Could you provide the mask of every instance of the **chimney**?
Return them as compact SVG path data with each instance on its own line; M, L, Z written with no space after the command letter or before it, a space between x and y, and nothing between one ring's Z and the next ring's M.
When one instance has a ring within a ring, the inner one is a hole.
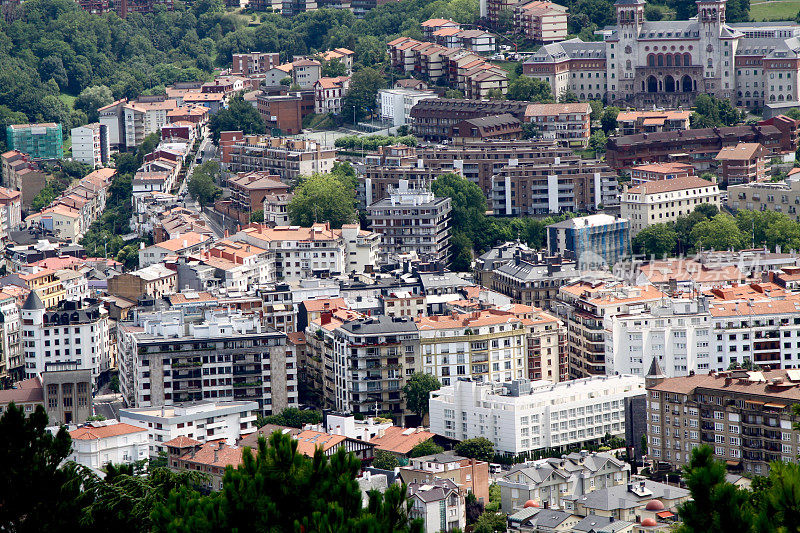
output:
M332 319L332 312L328 311L327 311L321 313L321 325L326 325L330 323Z

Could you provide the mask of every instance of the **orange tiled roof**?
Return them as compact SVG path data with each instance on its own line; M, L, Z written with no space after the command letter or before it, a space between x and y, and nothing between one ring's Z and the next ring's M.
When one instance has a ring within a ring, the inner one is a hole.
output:
M394 426L386 428L383 437L374 437L370 442L376 445L376 449L379 449L402 455L407 455L416 445L426 441L434 437L434 433L420 428L410 428L410 429Z
M143 428L124 423L117 423L109 425L97 427L87 426L81 427L70 432L71 439L82 440L94 440L122 435L137 433L148 431Z

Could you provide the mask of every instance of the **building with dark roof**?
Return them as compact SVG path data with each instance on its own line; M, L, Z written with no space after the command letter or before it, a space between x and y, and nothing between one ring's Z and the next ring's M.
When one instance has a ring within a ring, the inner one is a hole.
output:
M408 496L412 503L410 514L411 519L420 518L424 521L423 531L427 533L435 533L441 531L451 531L457 528L463 530L466 525L466 509L464 495L460 492L457 484L451 480L435 478L428 483L412 483L408 485Z
M521 122L524 118L529 102L498 100L478 100L437 98L422 100L411 109L410 116L412 123L412 128L415 134L428 140L441 140L450 138L454 126L465 120L495 115L510 114Z
M462 143L468 141L497 140L508 140L520 138L522 131L520 120L508 113L498 115L492 115L467 119L457 123L453 126L451 136L456 143Z

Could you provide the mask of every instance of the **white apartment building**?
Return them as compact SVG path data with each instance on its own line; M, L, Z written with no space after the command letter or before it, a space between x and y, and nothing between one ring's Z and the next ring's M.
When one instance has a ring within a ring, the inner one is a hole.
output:
M328 223L318 223L311 227L289 226L278 226L271 228L261 225L252 225L233 236L232 240L254 245L274 253L275 257L275 273L277 278L287 280L296 280L305 278L355 272L360 273L377 264L380 241L380 234L362 230L356 225L345 225L339 230L330 228Z
M213 267L221 274L223 286L230 291L245 293L255 288L264 286L275 281L275 268L274 253L251 244L233 241L229 239L223 239L215 243L203 256L204 263Z
M22 195L20 191L15 190L4 187L0 187L0 239L8 239L10 231L18 229L22 224L22 203L21 201Z
M162 444L178 437L186 437L203 443L207 441L224 439L228 445L235 445L240 438L256 431L255 423L259 409L258 403L251 401L223 401L210 400L170 406L144 408L120 409L120 422L146 429L149 441L149 455L156 456L167 449Z
M597 442L607 434L614 436L624 436L626 432L626 404L631 398L645 395L645 384L642 376L622 375L598 376L562 382L517 380L502 384L457 380L454 384L430 393L430 431L459 441L483 436L493 442L496 452L513 455L545 448L555 448Z
M257 402L259 414L269 415L298 405L297 360L286 348L286 335L264 327L258 315L225 310L205 311L204 316L191 317L183 310L138 313L135 321L120 323L118 327L118 361L121 390L125 406L140 408L169 406L205 400Z
M70 363L76 365L76 370L91 370L92 380L96 387L99 375L111 367L111 350L109 336L108 314L104 307L92 300L84 302L62 301L55 307L47 310L35 290L32 291L21 308L22 333L26 380L42 374L50 364L61 363Z
M513 313L490 309L466 313L456 313L416 318L420 339L421 364L418 370L435 376L446 387L460 378L470 377L477 382L507 382L528 377L527 339L527 331L522 320Z
M708 308L708 298L694 299L665 299L651 307L648 312L629 314L610 315L604 318L606 372L610 375L617 373L631 374L644 377L654 357L669 377L686 376L689 372L704 373L719 367L715 350L716 345L714 328Z
M708 181L696 176L678 178L646 182L631 188L624 189L621 195L621 217L629 220L630 236L634 237L638 232L650 225L668 222L674 222L678 217L688 215L699 205L710 204L720 208L720 193L716 183Z
M125 148L130 149L136 148L148 134L156 132L162 127L169 122L168 112L178 107L175 99L155 99L151 101L141 98L137 101L124 104L122 108L125 131Z
M88 279L84 274L76 270L70 269L62 269L55 271L55 276L62 285L65 292L65 299L72 301L80 301L90 297Z
M210 235L194 232L188 232L178 237L149 246L140 248L139 253L139 265L141 268L162 262L168 256L183 256L191 254L198 254L205 250L210 246L212 239Z
M19 307L16 299L13 295L0 292L0 316L2 316L2 322L0 326L0 334L2 337L2 355L0 355L0 375L8 375L19 370L23 366L23 361L21 357L21 324Z
M109 463L117 464L128 464L147 459L147 431L142 428L119 422L115 420L92 422L69 432L72 439L72 450L67 459L92 469L101 469Z
M426 533L450 532L457 529L461 531L466 527L465 498L460 492L458 486L454 481L447 479L434 478L430 483L412 483L408 485L408 495L413 505L409 514L412 519L422 518L424 524L422 530Z
M109 138L108 127L99 123L94 123L71 128L72 154L73 161L84 163L96 168L108 163L109 159Z
M379 91L380 107L381 119L391 126L401 126L411 123L410 116L410 111L419 101L439 97L432 91L424 91L402 88L396 88L394 89L383 89Z

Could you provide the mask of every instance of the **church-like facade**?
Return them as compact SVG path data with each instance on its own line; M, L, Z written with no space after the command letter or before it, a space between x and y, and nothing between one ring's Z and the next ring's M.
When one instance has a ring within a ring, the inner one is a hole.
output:
M698 16L687 21L644 21L645 0L617 0L616 5L617 25L601 30L603 41L589 42L573 39L543 46L524 63L523 73L549 82L554 96L570 91L581 99L606 99L608 103L645 108L655 106L668 107L691 106L697 95L704 93L727 99L740 107L759 108L767 104L800 102L798 79L800 72L800 25L793 22L727 24L725 20L725 0L697 0Z

